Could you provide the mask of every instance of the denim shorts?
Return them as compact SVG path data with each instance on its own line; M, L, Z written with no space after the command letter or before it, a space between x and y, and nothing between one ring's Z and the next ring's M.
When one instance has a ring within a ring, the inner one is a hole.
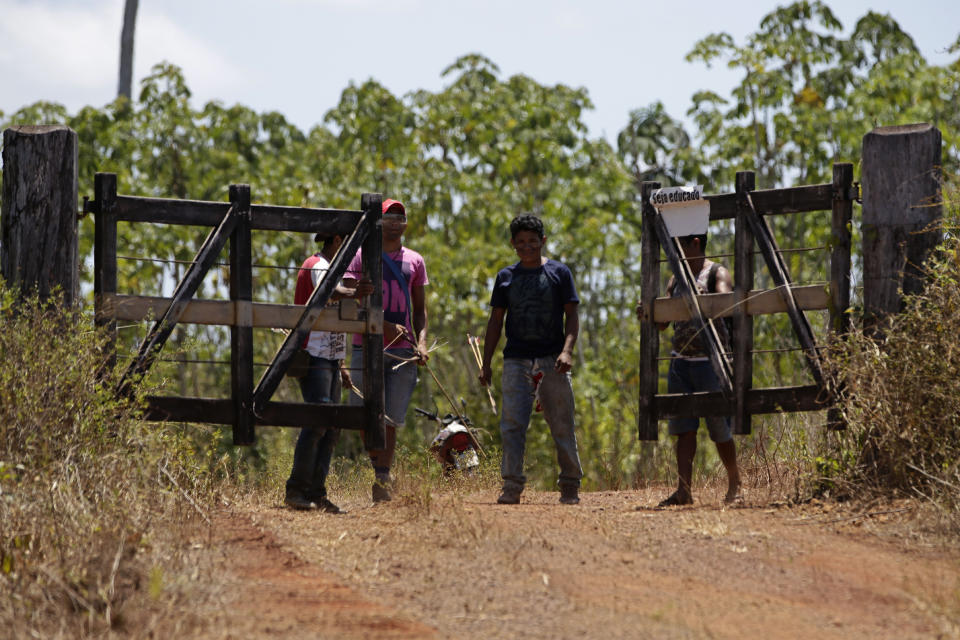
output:
M384 360L384 409L386 416L398 425L404 425L407 411L418 380L418 366L416 362L407 362L397 369L393 368L400 363L397 360L385 355ZM354 346L351 357L351 366L350 371L353 383L357 388L362 390L363 381L362 362L362 348ZM415 356L413 349L391 349L386 352L405 359ZM355 393L351 393L350 404L359 406L363 404L361 399Z
M721 386L709 360L693 360L681 358L674 358L671 362L668 375L668 393L687 393L713 391L721 391ZM717 443L723 443L732 439L731 417L715 417L704 417L711 440ZM678 435L698 430L700 418L696 417L674 418L669 421L669 435Z

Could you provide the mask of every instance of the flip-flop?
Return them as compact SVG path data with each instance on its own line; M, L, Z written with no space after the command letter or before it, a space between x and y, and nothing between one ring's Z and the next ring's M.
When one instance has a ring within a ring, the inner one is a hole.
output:
M684 499L680 497L676 491L658 504L658 508L662 508L672 506L688 505L693 504L693 499L689 496Z

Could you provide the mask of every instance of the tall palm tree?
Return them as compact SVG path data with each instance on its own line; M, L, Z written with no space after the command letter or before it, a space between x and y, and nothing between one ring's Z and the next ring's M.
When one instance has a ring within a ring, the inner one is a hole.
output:
M130 100L132 93L133 56L135 23L138 6L138 0L126 0L121 34L118 96L125 96Z
M630 170L638 187L642 181L657 181L665 186L671 184L682 184L690 172L688 153L690 145L690 138L680 123L669 116L661 102L657 101L649 106L631 111L628 124L617 136L618 155Z

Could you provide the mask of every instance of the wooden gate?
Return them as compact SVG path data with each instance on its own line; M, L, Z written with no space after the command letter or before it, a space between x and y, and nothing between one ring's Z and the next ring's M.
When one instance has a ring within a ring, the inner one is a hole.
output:
M255 441L255 426L330 427L363 430L367 448L378 449L384 446L383 354L381 194L363 194L360 210L315 209L251 204L249 185L231 185L227 203L139 197L116 195L116 174L98 173L95 177L95 199L86 206L95 216L94 282L96 324L110 331L115 343L117 320L139 321L158 317L120 383L120 392L129 391L149 369L178 322L231 326L231 398L219 399L166 396L147 396L147 419L232 425L234 445L249 445ZM251 232L255 230L338 233L347 239L304 306L252 303ZM117 289L117 222L211 226L212 229L170 298L118 294ZM363 334L363 406L276 402L270 401L295 353L311 330L340 331ZM362 247L363 274L375 284L366 308L359 308L353 300L341 300L338 308L325 307L351 260ZM193 298L204 276L229 240L229 300L199 300ZM253 327L288 328L289 334L254 387Z
M734 434L750 434L752 414L822 410L834 403L824 383L817 343L803 310L829 310L831 331L845 332L849 323L852 204L858 194L851 163L838 163L833 166L833 183L768 190L755 190L755 173L737 172L735 193L705 196L710 205L710 221L735 219L734 290L730 293L697 295L692 275L677 240L669 236L661 214L649 203L649 195L661 185L650 181L642 184L642 271L641 298L644 308L652 310L640 324L639 439L658 440L658 420L683 417L734 416ZM691 319L701 324L713 365L725 390L690 394L658 394L659 333L655 323ZM766 216L814 211L831 211L830 285L794 286ZM787 312L814 381L813 385L753 389L753 315ZM660 298L660 255L663 248L682 295L674 298ZM723 353L712 326L714 318L733 316L733 354ZM754 245L758 247L777 289L754 291Z

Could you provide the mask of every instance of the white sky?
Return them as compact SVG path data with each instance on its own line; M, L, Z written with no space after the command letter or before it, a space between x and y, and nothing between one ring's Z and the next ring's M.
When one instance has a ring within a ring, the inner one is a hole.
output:
M598 0L140 0L136 34L134 92L152 65L165 60L182 67L196 107L210 100L243 104L260 112L277 110L305 131L322 120L348 84L374 78L399 96L416 89L439 90L445 83L439 73L462 54L480 52L500 67L502 78L521 72L546 85L559 83L587 89L596 108L584 116L592 136L605 136L613 142L631 110L661 100L674 118L684 118L694 90L713 89L726 97L739 76L722 66L709 69L683 60L695 41L715 31L728 31L739 43L759 26L760 18L785 1L753 0L651 2ZM60 102L73 114L83 105L104 106L116 95L120 30L124 0L0 0L0 110L8 114L37 100ZM944 64L954 57L944 54L960 33L960 1L947 0L834 0L827 2L849 34L856 20L869 10L891 14L915 40L930 63Z

